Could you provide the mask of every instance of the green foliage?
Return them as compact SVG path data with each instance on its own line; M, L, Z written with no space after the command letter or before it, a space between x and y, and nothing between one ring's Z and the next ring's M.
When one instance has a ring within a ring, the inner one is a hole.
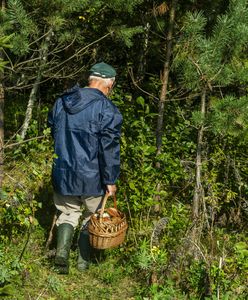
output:
M214 132L224 135L230 135L236 137L240 137L240 139L247 139L248 130L246 121L248 116L247 103L248 105L248 98L246 97L237 98L233 96L228 96L220 100L213 102L211 107L213 112L210 116L210 120L209 122Z
M21 36L25 37L30 35L31 34L36 32L36 28L35 24L29 16L24 8L21 0L9 0L8 3L8 9L7 14L9 18L9 20L18 31L20 32Z
M119 12L127 11L130 15L134 11L135 7L144 2L144 0L128 0L124 1L122 0L108 0L107 3L107 5L116 11Z
M194 143L184 140L184 135L186 135L190 129L187 121L182 121L178 122L180 111L175 111L170 117L177 123L172 129L168 124L167 133L167 137L164 137L163 144L164 150L160 155L156 156L156 151L154 135L154 121L157 115L153 110L152 105L148 103L146 98L139 96L135 99L129 98L129 95L117 95L117 90L113 98L122 111L124 118L124 122L121 141L122 159L121 183L119 189L121 195L125 196L126 203L133 217L134 222L140 223L144 219L148 220L151 212L151 208L158 203L164 208L166 201L171 200L173 188L178 185L185 179L186 174L180 159L183 150L184 159L187 159L187 154L194 152ZM161 166L160 169L156 167L155 161L159 162ZM159 182L160 184L160 190L156 189ZM125 101L130 104L124 106ZM143 214L139 215L140 211Z
M22 4L21 0L12 0L8 1L8 9L6 15L6 22L10 24L12 28L12 32L15 31L14 38L13 36L12 43L12 49L13 53L19 55L23 55L29 52L29 38L31 35L35 35L37 33L37 29L36 25L26 11Z
M133 28L128 28L125 26L123 26L119 28L113 28L115 35L118 40L123 41L128 48L130 48L132 45L133 47L133 40L135 36L136 35L143 32L143 28L141 26L131 27Z
M124 129L122 133L121 147L123 155L122 166L122 184L120 187L120 194L124 193L124 190L129 203L131 210L137 213L141 208L149 210L149 208L154 202L154 195L156 188L155 176L157 172L153 163L153 159L155 155L156 149L153 144L154 138L151 127L151 123L155 115L149 111L149 106L142 97L138 97L132 105L132 107L128 107L127 111L123 111L124 117L124 121L129 126L124 125ZM122 106L122 103L117 100L115 95L116 102ZM134 114L138 117L133 118Z
M49 289L50 289L54 292L58 294L59 294L63 295L65 292L64 287L63 289L63 285L59 279L53 275L50 275L47 280L47 282Z
M150 275L148 271L151 271L151 269L153 261L151 254L151 249L149 249L149 243L145 240L144 239L141 243L141 244L139 247L139 251L136 253L134 258L135 262L135 263L139 269L146 271L146 276L148 276Z
M194 13L188 12L185 17L182 38L176 46L176 56L174 62L174 66L180 70L180 80L186 87L193 90L196 89L201 90L201 86L205 85L209 86L215 83L225 86L233 82L235 73L232 67L232 61L235 56L236 60L241 54L248 39L248 28L247 24L248 9L245 1L240 1L238 6L236 1L231 1L229 11L224 15L218 16L216 23L210 36L207 36L204 28L206 25L206 20L202 12ZM238 18L241 13L243 18Z
M164 236L163 237L162 241L173 250L173 251L177 249L179 239L183 239L184 237L188 227L190 226L189 221L189 216L190 212L189 207L186 206L179 202L177 203L173 203L169 210L170 210L170 215L168 219L168 224L166 225L165 232L168 234Z
M120 265L117 266L116 263L115 259L113 259L109 258L108 260L101 263L101 269L96 270L96 274L100 281L106 284L112 285L116 285L121 280L123 276L126 272L128 268L126 268Z
M239 268L241 273L247 273L248 269L248 259L247 261L248 255L248 246L246 242L242 241L237 243L234 246L237 263L237 264Z
M3 244L1 244L0 251L0 262L1 266L0 275L0 296L5 295L12 295L14 291L14 284L16 284L20 283L21 278L20 274L22 270L22 266L20 262L19 263L19 258L14 255L12 251L8 251L8 247L3 247Z
M37 210L41 208L42 204L36 197L36 195L45 182L49 180L52 161L52 155L50 135L50 130L43 127L43 131L39 128L40 124L35 119L30 126L28 131L28 135L33 137L27 142L23 142L17 134L14 140L10 141L6 146L10 146L10 150L5 150L5 159L7 160L11 156L8 166L5 171L6 176L2 192L0 212L1 231L0 240L10 239L15 236L18 232L23 232L30 228L39 224L36 216ZM43 108L39 113L40 122L44 122L44 114L47 115L47 108ZM18 125L18 121L13 118L8 126L14 126ZM36 138L36 137L42 134L42 139ZM13 143L13 148L9 145ZM10 108L10 112L12 112L12 108Z
M185 30L185 36L182 38L186 39L191 38L191 41L193 44L194 45L190 44L190 46L194 46L196 47L198 43L202 41L201 39L202 33L203 35L205 31L205 27L207 23L207 19L205 18L203 13L202 11L196 12L189 12L189 11L185 14L184 21L185 27L184 32Z
M13 34L6 36L1 36L0 39L0 49L5 48L9 48L11 47L11 43L10 43L13 36Z
M192 124L197 128L199 128L204 124L205 120L205 116L199 111L193 111L192 114Z
M9 35L3 35L2 37L2 34L4 33L0 32L0 51L3 52L1 51L5 48L11 48L11 41L13 37L13 34ZM0 59L0 74L3 71L5 66L8 62L3 60L1 56Z
M246 150L247 146L247 87L247 5L245 1L230 1L230 7L221 10L222 2L200 1L178 2L175 27L173 60L169 81L168 100L165 104L165 118L162 151L158 156L155 144L157 113L157 100L161 91L160 71L163 66L165 33L168 27L169 5L161 15L156 14L158 4L150 1L97 1L79 0L31 1L10 0L5 12L1 12L1 45L13 48L5 49L11 66L5 69L6 102L5 109L5 176L0 205L1 241L0 261L2 268L0 272L0 294L11 294L8 299L143 299L247 299L247 233L241 234L246 228L248 187ZM50 173L52 164L52 142L45 124L48 109L58 94L73 82L84 79L84 72L89 65L102 59L118 68L118 84L111 98L122 111L124 119L121 143L121 175L118 185L118 206L128 216L129 228L127 238L122 248L106 251L106 260L92 266L82 276L75 268L76 250L72 246L70 275L62 277L52 272L53 259L44 255L43 248L49 228L43 219L48 218L49 227L52 218ZM196 132L201 126L205 127L202 146L202 183L205 191L203 216L206 224L198 241L193 241L190 232L192 226L190 213L195 181ZM30 88L39 71L43 73L33 113L33 120L28 127L27 141L23 141L18 134L23 120ZM198 111L199 95L204 87L207 91L206 116ZM127 66L132 66L134 73L143 64L143 82L130 79ZM149 28L144 41L143 29L147 24ZM108 37L103 40L98 40L109 31ZM31 233L31 242L25 246L26 241Z
M164 285L154 284L150 287L148 294L149 297L152 297L153 300L169 300L174 299L181 300L186 299L187 296L186 296L184 292L182 292L174 286L173 282L169 281ZM193 300L194 298L193 299L192 295L190 299ZM146 299L146 297L144 297L140 299Z

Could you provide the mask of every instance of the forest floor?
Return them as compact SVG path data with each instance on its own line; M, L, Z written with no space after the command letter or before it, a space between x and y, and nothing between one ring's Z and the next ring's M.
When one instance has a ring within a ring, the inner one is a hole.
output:
M54 230L53 238L50 245L49 250L45 250L46 242L48 238L55 209L51 201L52 197L52 191L50 186L44 186L36 196L35 200L42 203L42 207L38 209L35 215L39 224L32 226L32 230L26 228L26 232L21 233L9 231L8 234L10 242L6 245L0 246L0 257L3 262L3 268L0 267L0 299L13 300L92 300L96 299L103 300L120 300L143 299L138 297L141 283L135 278L133 265L125 260L127 250L124 245L114 249L104 251L104 258L98 263L91 264L89 269L82 273L79 272L76 267L77 257L77 231L75 234L70 254L70 271L68 275L59 275L54 270L54 258L56 239L56 230ZM1 279L5 282L9 283L11 294L5 297L1 292Z
M40 245L46 243L41 231L32 233L21 261L23 267L22 278L14 283L14 288L11 296L0 297L1 299L16 300L90 300L98 299L101 300L121 300L142 299L136 297L139 289L139 285L133 277L132 270L121 261L115 250L108 250L104 258L101 262L91 265L89 269L82 273L78 271L76 267L77 253L76 247L70 251L70 271L68 275L59 275L53 269L53 257L48 257ZM22 241L16 241L16 245L10 247L7 251L15 252L20 254L21 248L25 242L23 239Z

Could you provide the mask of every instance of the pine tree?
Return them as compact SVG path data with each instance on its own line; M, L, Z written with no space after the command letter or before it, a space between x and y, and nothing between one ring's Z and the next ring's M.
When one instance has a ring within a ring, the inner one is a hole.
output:
M5 32L15 31L11 51L14 55L13 70L10 69L13 88L22 89L32 88L29 96L26 114L20 133L21 138L25 138L31 117L34 104L36 102L37 94L42 84L52 79L65 80L78 78L78 74L85 70L91 62L91 54L89 54L89 49L97 45L99 49L93 56L97 59L102 59L102 53L106 53L111 53L111 49L107 52L105 47L102 51L99 43L108 37L108 45L110 39L122 42L128 47L132 47L132 37L136 34L140 32L142 28L135 26L130 27L122 23L121 19L111 17L115 11L118 14L132 14L134 7L144 0L128 1L100 1L76 0L70 1L66 0L46 1L39 2L35 1L9 0L6 12L6 19L11 25Z
M237 134L238 126L242 131L243 135L247 128L243 119L247 116L248 102L248 97L239 98L235 95L229 95L228 90L235 84L236 86L247 83L247 66L242 62L244 58L248 40L248 9L246 0L232 0L226 13L218 16L214 27L210 32L206 31L208 21L203 12L190 12L186 13L183 24L179 41L175 50L174 67L177 72L179 83L186 90L190 92L198 92L200 100L200 110L196 111L192 114L194 123L198 128L197 150L196 157L196 179L192 211L193 216L193 220L197 223L202 216L206 215L205 190L203 180L203 153L206 142L206 132L211 130L215 132L224 131L229 134ZM212 104L209 100L213 96L222 99ZM207 216L205 220L207 224ZM233 113L235 108L236 113Z
M13 36L14 35L5 35L4 30L4 25L0 29L0 191L1 191L4 173L3 167L4 165L4 107L5 97L3 81L4 75L4 66L8 63L3 59L4 55L4 48L9 48L10 46L10 41ZM0 20L3 25L3 15L5 10L5 1L1 1L1 2Z

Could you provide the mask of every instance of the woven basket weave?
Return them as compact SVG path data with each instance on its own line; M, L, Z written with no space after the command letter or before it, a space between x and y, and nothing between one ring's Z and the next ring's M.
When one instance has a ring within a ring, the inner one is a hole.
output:
M98 214L93 214L91 217L88 228L91 246L97 249L106 249L116 247L120 245L124 241L126 233L128 226L125 214L117 210L117 205L116 196L114 196L114 208L105 208L106 202L109 196L110 195L106 194L103 201L102 207ZM103 218L104 212L109 214L110 218Z

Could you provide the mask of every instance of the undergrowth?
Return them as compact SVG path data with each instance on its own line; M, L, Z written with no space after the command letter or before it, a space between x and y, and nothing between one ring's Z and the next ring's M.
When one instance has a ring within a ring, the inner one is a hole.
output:
M124 108L124 100L117 94L116 100L124 115L125 123L122 138L122 171L118 193L118 207L127 214L129 226L128 233L124 244L116 249L105 251L105 258L97 264L93 264L85 273L79 273L76 268L77 251L76 246L76 238L71 252L70 263L70 274L66 276L56 274L53 270L55 236L49 250L45 250L54 211L50 176L53 154L48 130L43 128L41 132L37 123L31 123L29 137L38 137L25 142L21 141L16 135L15 144L5 152L5 181L1 196L0 217L1 226L0 231L0 295L2 299L11 300L59 300L63 299L84 300L98 299L103 300L154 300L209 299L244 300L248 298L247 282L248 258L247 233L235 224L223 223L217 215L222 212L215 207L223 207L227 216L226 202L220 197L221 190L217 181L219 169L219 158L212 157L213 167L208 179L209 185L216 192L214 205L208 198L209 228L203 228L200 237L197 241L192 239L191 232L192 167L188 162L195 146L184 136L189 134L186 123L181 122L172 130L168 127L168 136L163 140L165 150L157 159L162 167L159 171L155 165L155 154L153 125L154 117L144 99L140 97ZM179 159L182 152L186 168ZM244 223L244 218L240 213L238 221ZM160 182L160 191L156 188ZM235 196L232 192L232 202ZM154 209L159 205L159 210Z

